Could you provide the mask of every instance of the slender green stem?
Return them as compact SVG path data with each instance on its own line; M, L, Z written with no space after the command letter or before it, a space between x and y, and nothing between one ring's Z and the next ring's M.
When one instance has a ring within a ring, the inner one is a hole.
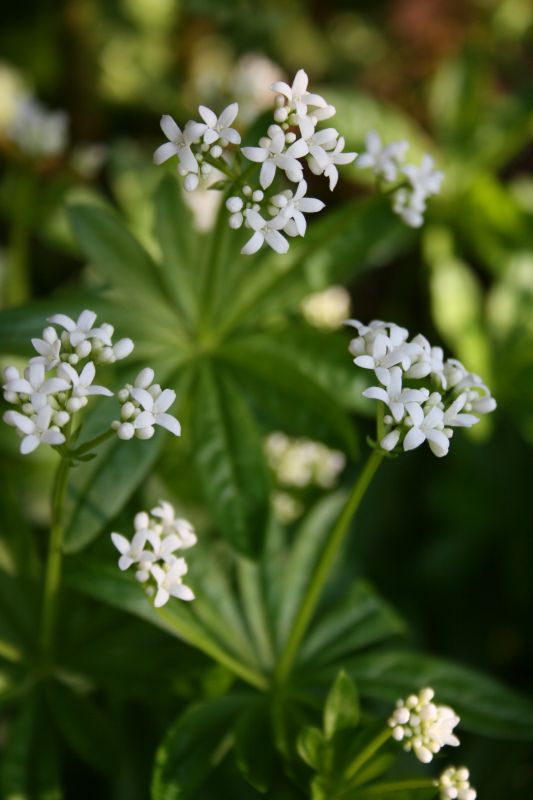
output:
M263 691L268 688L268 681L266 677L250 666L240 661L210 639L197 636L192 628L178 622L175 616L171 614L164 608L159 608L157 612L158 616L176 632L182 639L205 653L237 676L256 688Z
M6 280L6 295L9 305L20 305L28 301L30 294L30 281L28 261L29 249L30 222L34 189L34 178L30 172L23 168L14 175L13 194L11 201L13 212L11 227L9 234L7 269Z
M377 784L366 788L362 788L358 796L362 800L375 797L380 798L387 794L393 794L401 792L433 789L436 794L438 788L432 779L408 779L401 781Z
M108 440L109 438L116 436L116 432L112 427L103 433L97 436L85 443L75 450L71 451L68 451L68 455L75 458L83 455L89 452L97 446Z
M57 606L61 575L62 559L63 527L62 521L64 501L69 471L69 458L62 458L57 470L52 497L52 519L48 553L45 576L41 623L41 643L44 655L49 656L53 648Z
M349 780L353 778L363 765L367 763L372 757L390 738L392 734L392 729L388 727L381 732L362 750L361 750L345 770L344 774L346 779Z
M351 521L383 457L383 452L376 448L371 453L363 469L359 474L349 497L329 538L309 584L284 649L279 659L276 675L278 683L284 682L290 673L300 645L306 632L325 584L329 576L339 549L345 538Z

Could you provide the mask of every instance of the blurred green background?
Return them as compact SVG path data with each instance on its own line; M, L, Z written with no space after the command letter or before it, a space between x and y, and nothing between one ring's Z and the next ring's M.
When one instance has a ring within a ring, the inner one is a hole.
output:
M0 150L2 154L0 197L0 273L2 304L5 309L77 287L84 264L69 232L63 210L65 201L101 192L114 198L142 238L149 225L148 194L155 181L150 153L160 141L158 118L164 112L184 121L202 103L219 108L227 101L238 99L243 120L252 120L272 102L268 84L303 67L339 112L333 122L353 148L361 149L366 131L375 127L386 141L406 136L417 153L428 148L446 174L442 196L432 202L427 224L398 255L349 286L354 317L391 319L440 343L485 378L499 404L497 413L470 436L455 436L449 457L439 461L421 449L384 467L363 506L351 561L412 624L414 641L426 650L476 666L527 694L533 692L531 619L533 608L531 497L533 429L533 5L527 0L407 0L363 2L172 0L20 0L3 8L0 35ZM481 798L531 798L533 753L527 745L467 737L467 751L461 755L471 768ZM26 183L20 181L20 160L6 132L15 97L28 90L50 108L68 112L68 148L25 169ZM35 487L47 464L11 466L1 484L5 500L4 525L14 524L21 496L27 501L28 525L43 525L46 496ZM331 205L369 192L355 169L349 168ZM92 797L101 784L74 761L69 782L76 786L78 768L88 789L66 796ZM150 752L161 733L160 726L144 718L145 743L138 750ZM165 665L164 638L155 633L154 649ZM163 692L154 705L165 706Z

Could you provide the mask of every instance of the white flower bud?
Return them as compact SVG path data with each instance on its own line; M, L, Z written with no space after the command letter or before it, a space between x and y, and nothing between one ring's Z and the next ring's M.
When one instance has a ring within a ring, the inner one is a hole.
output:
M90 341L87 339L82 342L76 347L76 354L81 358L86 358L91 352L92 346Z
M155 433L155 428L152 426L147 426L143 428L138 428L135 432L135 434L138 439L145 440L152 438Z
M207 177L210 175L212 168L210 164L208 163L203 163L200 168L200 171L203 177Z
M71 365L75 365L77 364L79 360L79 356L76 354L70 354L68 357L68 361Z
M243 216L241 212L236 212L229 217L229 226L233 229L238 229L242 226L243 222Z
M285 98L282 94L278 94L275 99L275 107L278 109L284 106L285 102Z
M158 384L152 384L154 385L148 387L148 391L152 396L155 399L161 394L162 390L161 386Z
M33 412L34 414L34 409L32 404L28 402L23 404L21 409L23 413L30 416Z
M113 346L113 354L117 360L121 360L130 355L134 349L134 345L133 341L129 338L122 338L116 342Z
M205 142L201 144L200 148L201 152L208 152L209 148L209 144L206 144Z
M42 337L48 344L52 344L57 341L58 337L57 332L55 328L51 326L47 326L42 332Z
M135 380L134 384L136 388L147 389L152 383L154 379L155 375L154 370L150 368L143 368L138 374Z
M259 141L259 147L260 147L264 149L269 150L271 143L271 139L267 137L261 137Z
M188 174L187 169L181 166L180 165L177 169L179 175L183 177L184 177Z
M70 415L66 411L62 410L56 412L53 416L53 421L57 426L62 427L70 421Z
M134 414L136 409L135 405L129 401L122 406L121 411L121 415L122 419L127 420L131 418Z
M117 397L119 401L119 402L124 403L127 401L130 395L128 388L124 388L118 391Z
M199 153L195 155L196 160L198 164L202 164L204 159L203 155L200 153Z
M141 511L136 514L134 518L134 526L137 531L138 529L147 530L150 524L150 519L148 513L144 511Z
M252 194L252 190L250 186L248 185L244 185L242 189L242 191L243 195L247 197L251 195Z
M133 425L129 422L125 422L118 426L117 433L118 437L123 440L129 440L133 438L135 434L135 429Z
M262 190L255 190L252 195L252 200L257 203L261 202L264 198L264 194Z
M20 375L19 371L16 367L12 366L7 366L3 371L3 376L6 382L19 379Z
M5 392L4 393L4 399L9 403L13 404L18 402L18 397L16 393L17 392L7 391Z
M232 196L227 199L225 204L228 211L235 213L241 211L243 207L243 199L237 196Z
M210 153L213 158L220 158L220 155L221 157L223 151L221 146L217 144L216 144L211 147Z
M66 407L67 411L71 413L75 413L81 409L84 405L83 401L85 398L78 397L72 397L66 402Z
M288 109L284 107L280 107L275 110L274 114L274 118L277 123L285 123L287 119L288 115Z
M186 176L184 183L184 187L185 191L190 192L194 191L197 189L199 182L198 175L191 173ZM204 165L203 164L202 169L202 174L204 174Z
M296 141L296 135L294 132L290 131L285 134L285 139L286 143L290 145Z
M288 201L287 196L283 194L279 194L272 197L271 201L274 206L278 208L283 208L287 205Z

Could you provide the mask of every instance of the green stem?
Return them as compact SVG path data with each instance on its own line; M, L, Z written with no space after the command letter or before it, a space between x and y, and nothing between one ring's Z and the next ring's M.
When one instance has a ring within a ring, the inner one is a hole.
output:
M350 523L383 457L383 452L376 448L371 453L364 467L360 473L350 495L328 540L322 555L309 584L284 649L281 654L276 672L277 683L283 683L290 673L301 643L304 637L325 584L328 578L338 552L348 531Z
M11 306L17 306L27 302L30 296L30 279L28 262L31 209L34 190L34 183L33 176L25 170L20 169L14 177L13 194L11 201L13 212L11 228L9 234L7 269L5 282L7 303Z
M103 433L97 436L85 443L75 450L71 451L67 451L68 455L75 458L85 454L92 450L93 448L106 441L111 437L116 436L116 432L112 427Z
M52 520L47 561L46 565L40 633L43 652L48 657L53 649L57 604L61 577L62 557L63 529L62 521L64 501L69 471L69 458L62 457L56 474L52 497Z
M231 672L259 690L264 691L268 688L268 681L266 677L251 667L235 658L217 644L209 639L197 636L192 629L185 624L177 624L176 618L165 609L161 608L157 610L158 616L166 622L182 639L203 652L225 667Z
M393 794L399 792L433 789L436 794L438 788L432 779L408 779L403 781L376 784L367 788L362 788L358 796L361 800L368 798L376 797L380 798L385 794Z
M381 732L363 749L357 755L344 771L344 775L347 780L351 780L365 763L366 764L372 757L390 738L392 734L392 729L388 727Z

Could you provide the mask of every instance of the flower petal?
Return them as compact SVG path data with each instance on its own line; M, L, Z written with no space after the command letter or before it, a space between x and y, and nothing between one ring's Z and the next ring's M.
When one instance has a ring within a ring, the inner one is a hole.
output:
M173 118L169 115L162 115L160 122L160 126L163 132L171 142L175 142L181 135L181 131L179 127Z
M153 160L154 164L159 165L163 163L178 153L178 148L176 144L172 142L166 142L158 147L155 151L153 155Z
M218 120L218 124L221 129L230 127L233 122L237 116L238 112L238 103L234 102L227 106L221 113Z
M264 236L262 232L256 231L248 241L242 248L240 252L245 255L252 254L256 253L262 246L264 241Z
M172 416L168 414L164 413L159 413L154 421L159 425L175 435L176 436L181 436L181 426L178 420Z
M200 105L198 110L199 110L200 115L209 128L213 128L217 125L218 121L216 114L212 110L205 106Z

